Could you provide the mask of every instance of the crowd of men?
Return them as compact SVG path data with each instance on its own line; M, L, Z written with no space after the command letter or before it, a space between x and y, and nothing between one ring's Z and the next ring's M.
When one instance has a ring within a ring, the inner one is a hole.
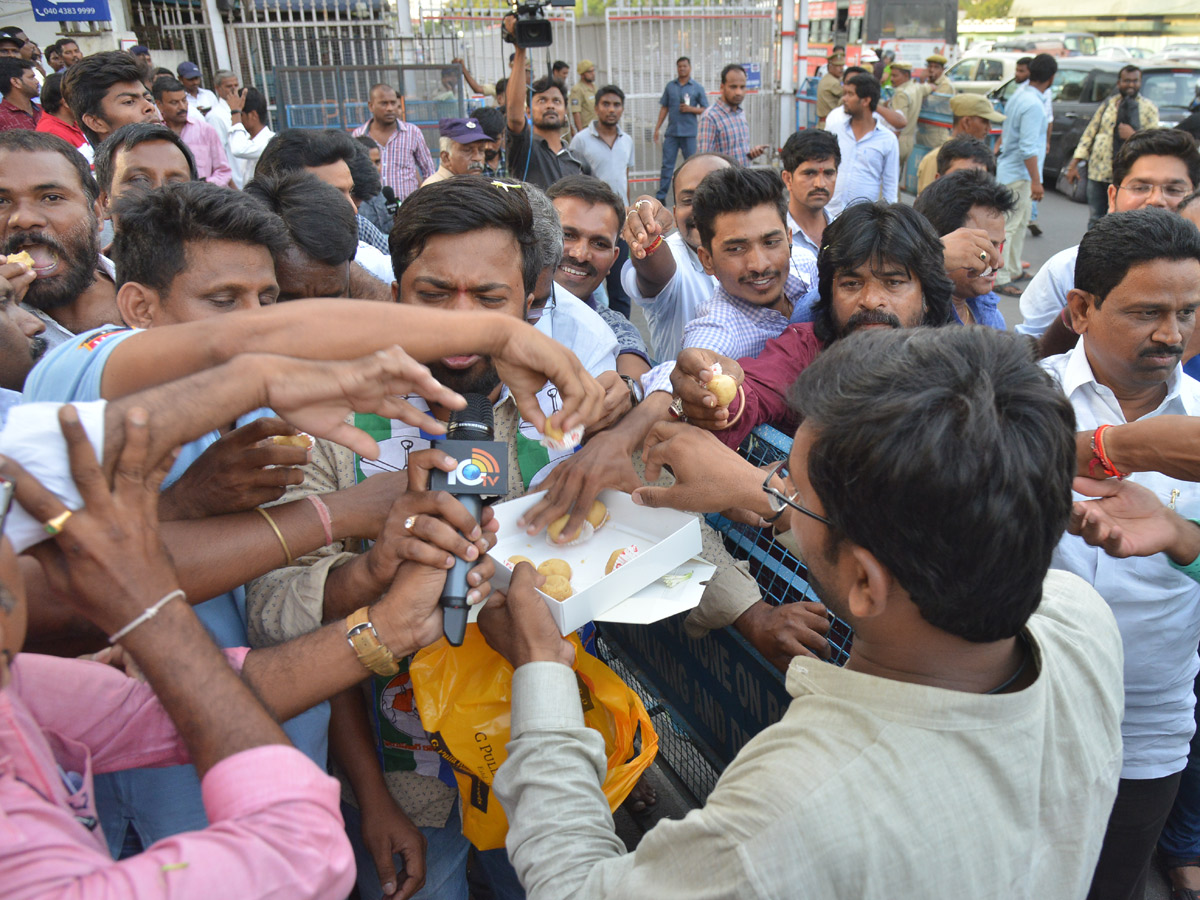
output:
M1025 287L1015 335L1000 314L996 285L1022 281L1019 245L1037 197L1054 59L1038 55L1002 117L978 97L953 97L954 127L914 205L897 202L896 168L924 95L946 87L935 57L918 91L903 63L846 74L841 56L827 60L843 114L787 137L777 173L744 130L745 71L728 65L711 105L683 56L661 98L664 162L658 193L630 197L622 89L596 85L591 61L532 81L519 47L495 108L441 121L437 161L387 83L370 90L370 120L355 130L270 130L263 94L218 71L208 92L194 63L157 73L147 53L107 52L66 60L28 97L32 57L0 55L7 117L36 121L0 131L0 401L0 892L6 897L94 896L447 898L824 896L1141 898L1157 845L1180 897L1200 889L1200 753L1192 753L1200 656L1200 497L1192 339L1200 300L1200 153L1188 132L1159 128L1125 82L1078 158L1112 158L1104 215ZM428 486L456 463L433 444L466 394L487 397L508 456L508 499L543 490L517 525L535 536L566 515L565 538L577 536L600 490L628 491L637 505L724 515L771 534L800 558L819 602L771 603L707 525L704 555L719 568L685 625L691 635L731 626L784 674L793 703L735 757L701 810L654 827L631 853L616 834L602 784L607 765L603 736L585 726L573 656L537 589L543 577L521 562L504 592L491 589L497 521ZM455 559L464 560L482 635L513 666L511 740L492 787L509 820L506 848L477 851L463 835L460 791L414 703L410 658L442 635L439 595ZM748 433L766 423L795 436L787 462L762 471L737 453ZM827 664L831 613L854 629L846 665ZM709 389L718 368L737 385L731 398ZM627 300L644 312L649 339L629 320ZM581 444L543 439L581 426ZM983 141L1003 121L999 156ZM897 91L882 108L881 78Z

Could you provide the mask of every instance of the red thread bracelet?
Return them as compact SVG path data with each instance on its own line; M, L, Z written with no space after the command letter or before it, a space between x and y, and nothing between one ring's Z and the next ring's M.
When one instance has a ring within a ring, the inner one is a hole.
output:
M1114 426L1110 424L1103 424L1098 427L1093 434L1091 442L1093 458L1089 463L1089 476L1094 477L1095 467L1099 465L1107 477L1114 477L1121 480L1128 476L1119 470L1107 455L1103 446L1103 431Z
M644 252L647 257L656 251L662 243L663 239L662 235L660 233L651 244L646 248Z

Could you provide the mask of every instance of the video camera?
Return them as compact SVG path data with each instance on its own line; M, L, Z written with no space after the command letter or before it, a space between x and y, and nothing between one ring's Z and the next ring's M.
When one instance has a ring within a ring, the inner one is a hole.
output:
M531 2L513 2L513 12L516 17L513 36L504 32L504 40L524 49L552 46L551 24L543 12L545 6L573 8L575 4L574 0L531 0Z

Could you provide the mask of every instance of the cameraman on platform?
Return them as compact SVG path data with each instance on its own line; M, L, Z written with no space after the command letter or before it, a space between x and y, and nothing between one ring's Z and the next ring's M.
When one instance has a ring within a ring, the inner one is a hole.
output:
M533 82L530 102L530 118L526 119L526 49L517 44L512 60L512 67L506 90L506 155L509 177L529 182L545 189L566 175L592 173L590 166L570 151L561 138L566 124L567 92L564 83L545 76ZM510 15L504 21L505 40L514 41L516 18Z

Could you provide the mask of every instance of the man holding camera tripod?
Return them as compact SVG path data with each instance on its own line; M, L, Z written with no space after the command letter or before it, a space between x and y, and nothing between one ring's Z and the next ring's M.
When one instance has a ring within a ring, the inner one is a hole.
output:
M549 77L542 77L533 82L529 105L531 118L526 119L526 49L517 43L512 60L512 67L506 90L506 157L510 176L545 189L568 174L592 174L590 166L570 151L562 139L563 129L566 124L567 97L565 85ZM515 43L515 17L510 15L504 19L504 39Z

